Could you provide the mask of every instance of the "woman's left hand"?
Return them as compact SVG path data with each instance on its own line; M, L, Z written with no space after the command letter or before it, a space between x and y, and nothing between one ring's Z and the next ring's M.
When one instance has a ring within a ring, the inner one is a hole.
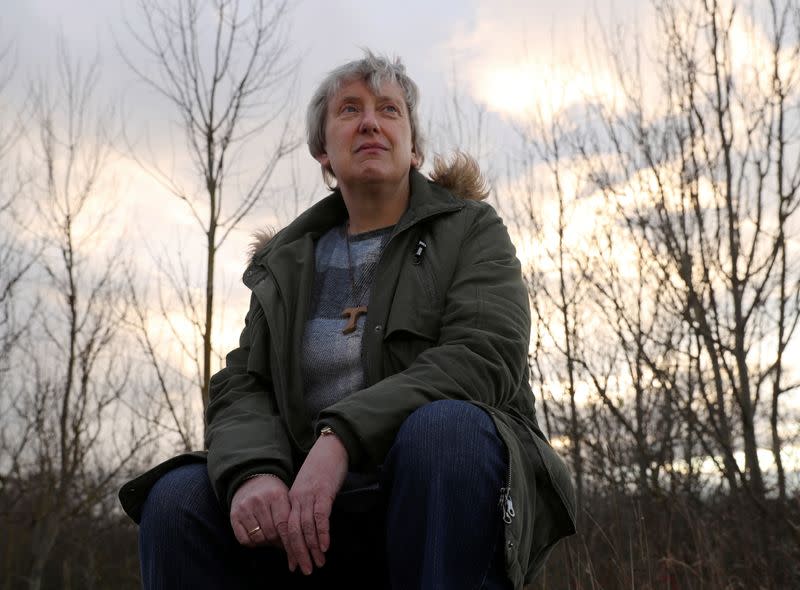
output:
M289 568L293 571L298 564L304 574L309 575L312 570L311 558L317 567L322 567L325 562L324 554L330 546L330 530L329 521L333 502L346 477L348 466L348 456L345 447L336 435L320 436L306 458L289 492L291 510L288 522L288 532L289 546L285 547L289 562Z

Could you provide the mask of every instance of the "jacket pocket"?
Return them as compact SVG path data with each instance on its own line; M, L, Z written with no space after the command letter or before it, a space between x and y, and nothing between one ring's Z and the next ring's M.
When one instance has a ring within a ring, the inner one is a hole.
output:
M390 364L391 373L405 370L423 351L437 344L439 338L441 321L441 313L425 305L402 306L394 305L388 318L383 340L383 344L385 353L384 357Z
M436 278L431 263L423 259L412 264L417 279L427 300L428 305L436 305L439 300L439 290Z

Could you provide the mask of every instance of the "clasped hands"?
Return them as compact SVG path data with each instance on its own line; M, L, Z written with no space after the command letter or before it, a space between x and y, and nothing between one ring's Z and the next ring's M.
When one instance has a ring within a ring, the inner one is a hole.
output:
M305 575L312 573L312 561L319 568L325 564L325 554L330 546L330 518L333 502L346 477L348 466L347 452L339 437L332 435L319 437L310 451L290 489L278 477L264 476L252 478L244 482L234 494L231 505L230 520L235 535L240 544L249 547L269 545L281 547L286 551L289 570L294 571L298 566Z

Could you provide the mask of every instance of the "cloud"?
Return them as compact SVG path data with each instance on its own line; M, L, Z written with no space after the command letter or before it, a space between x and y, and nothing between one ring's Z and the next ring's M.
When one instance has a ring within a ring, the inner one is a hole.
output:
M565 0L556 6L539 3L520 3L510 0L491 2L483 0L477 3L474 17L461 22L449 40L448 48L466 78L471 94L494 111L517 117L534 114L548 118L586 100L620 100L621 91L611 70L589 57L592 43L600 38L602 24L592 3L581 0ZM617 7L628 8L628 23L634 26L637 19L634 1L616 2Z

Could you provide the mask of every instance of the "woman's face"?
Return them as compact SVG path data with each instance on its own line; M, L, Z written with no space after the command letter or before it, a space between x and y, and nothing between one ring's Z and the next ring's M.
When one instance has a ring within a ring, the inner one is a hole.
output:
M376 96L363 80L355 80L344 84L329 102L325 130L325 152L316 157L319 162L333 171L339 185L344 188L367 184L402 182L407 176L412 165L417 166L417 158L413 151L410 121L402 90L399 85L393 82L383 84L380 94Z

